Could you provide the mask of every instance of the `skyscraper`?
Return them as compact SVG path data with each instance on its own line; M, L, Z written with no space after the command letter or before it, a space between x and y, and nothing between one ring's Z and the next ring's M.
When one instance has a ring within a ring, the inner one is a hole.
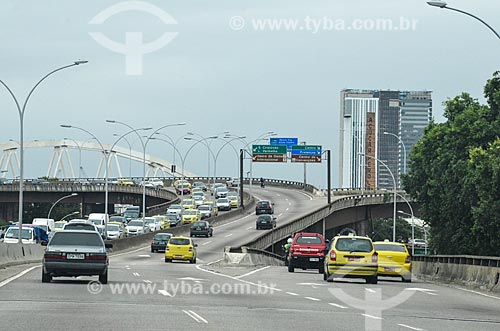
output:
M421 138L424 129L432 118L432 103L430 91L416 91L362 90L346 89L341 91L340 149L339 154L340 186L347 188L361 188L365 189L384 188L392 188L394 184L391 172L394 176L397 186L400 187L400 176L406 168L404 149L401 141L406 148L406 164L408 161L412 146Z

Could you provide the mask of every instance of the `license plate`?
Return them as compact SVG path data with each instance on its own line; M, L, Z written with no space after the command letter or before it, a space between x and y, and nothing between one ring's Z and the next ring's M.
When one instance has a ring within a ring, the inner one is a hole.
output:
M202 229L198 227L198 228L195 229L199 231Z
M183 256L181 255L176 255L176 258L183 258Z
M85 259L85 254L78 254L70 253L66 255L66 258L69 259L81 260Z
M389 272L393 272L397 269L394 267L384 267L384 271Z
M309 261L314 262L319 262L319 258L310 258Z
M359 262L360 260L360 258L352 257L348 257L348 261Z

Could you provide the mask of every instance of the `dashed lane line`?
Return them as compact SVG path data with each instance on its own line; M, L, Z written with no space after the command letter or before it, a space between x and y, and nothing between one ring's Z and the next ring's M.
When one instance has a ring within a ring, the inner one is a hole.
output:
M270 267L271 266L266 266L261 268L260 268L249 272L239 276L235 277L236 279L240 279L244 277L248 276L255 273L266 269Z
M304 298L312 301L322 301L320 299L312 297L306 297Z
M202 317L198 314L191 310L182 310L183 312L194 320L198 323L203 323L208 324L208 321L204 318Z
M338 304L333 303L329 303L329 305L342 309L346 309L349 308Z

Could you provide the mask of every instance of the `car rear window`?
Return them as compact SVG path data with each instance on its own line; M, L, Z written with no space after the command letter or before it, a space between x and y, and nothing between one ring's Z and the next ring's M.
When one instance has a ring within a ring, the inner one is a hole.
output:
M401 246L402 245L388 244L374 244L375 249L378 251L383 251L402 252L406 252L405 247Z
M314 236L299 236L296 241L297 244L322 244L322 241L320 237Z
M258 204L259 207L267 207L269 206L269 202L265 201L259 201Z
M134 220L136 221L131 221L127 224L130 226L142 226L144 225L142 221Z
M188 245L190 244L190 240L189 239L179 238L172 238L169 240L169 244L176 245Z
M271 216L269 215L261 215L257 218L260 220L270 220L271 218Z
M63 245L86 246L103 246L103 242L99 234L95 233L77 233L65 232L63 231L55 233L50 242L50 245Z
M206 225L206 223L204 222L196 222L191 226L196 227L201 227Z
M171 238L171 235L169 234L158 234L154 236L154 240L163 240L165 241Z
M358 252L370 252L373 250L373 246L370 240L366 239L358 238L339 238L336 243L335 248L335 249L339 251Z
M87 224L67 224L64 226L64 230L84 230L95 231L95 227L93 225Z

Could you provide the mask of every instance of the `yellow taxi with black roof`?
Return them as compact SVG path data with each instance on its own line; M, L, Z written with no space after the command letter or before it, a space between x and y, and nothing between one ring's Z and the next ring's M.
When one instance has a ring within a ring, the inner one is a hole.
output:
M372 241L369 237L350 235L340 235L333 238L329 247L327 256L325 257L324 280L332 282L334 278L364 278L368 284L377 284L378 268L378 254Z

